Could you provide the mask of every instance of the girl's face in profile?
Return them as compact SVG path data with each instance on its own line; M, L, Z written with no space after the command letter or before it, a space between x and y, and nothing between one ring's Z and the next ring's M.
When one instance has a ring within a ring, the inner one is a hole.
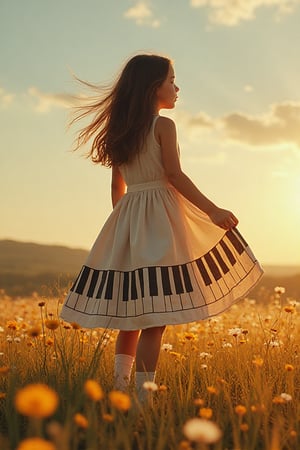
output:
M175 107L175 103L177 99L177 93L179 90L175 83L175 75L173 66L170 63L168 74L166 78L159 88L158 88L156 93L157 97L157 104L158 110L163 109L171 109Z

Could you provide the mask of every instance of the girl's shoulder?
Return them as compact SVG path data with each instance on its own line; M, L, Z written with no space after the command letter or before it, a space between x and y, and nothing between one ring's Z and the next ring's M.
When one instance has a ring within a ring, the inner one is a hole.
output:
M160 114L156 120L154 130L154 135L157 142L161 142L161 139L162 135L173 134L177 135L176 134L176 126L174 121L168 117L162 116Z
M159 115L157 118L156 123L158 125L162 127L167 126L171 126L175 127L175 123L171 118L164 116Z

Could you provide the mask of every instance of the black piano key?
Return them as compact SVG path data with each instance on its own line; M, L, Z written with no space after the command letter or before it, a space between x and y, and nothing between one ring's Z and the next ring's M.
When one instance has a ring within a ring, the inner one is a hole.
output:
M94 270L93 273L89 288L87 294L88 297L93 297L94 291L98 280L99 274L100 273L99 270Z
M109 271L105 270L102 272L102 276L99 288L97 293L96 298L101 298L104 287L106 280L108 272Z
M172 293L170 281L168 267L161 267L161 274L163 290L164 295L172 295Z
M243 236L242 236L237 228L234 228L232 231L237 235L242 242L245 248L248 247L248 243L245 240Z
M172 266L173 277L175 286L176 294L180 294L184 293L184 290L182 281L180 273L179 266Z
M196 260L196 262L197 266L202 277L206 286L212 284L212 281L201 259L202 258L200 258Z
M131 300L137 300L138 296L137 292L136 281L135 271L132 271L131 274Z
M80 277L80 279L76 289L76 293L81 294L82 294L88 279L89 275L91 269L89 267L85 266L84 267L82 273Z
M70 291L71 291L73 292L77 283L77 282L80 277L83 270L83 267L77 276L71 288L70 287Z
M224 274L228 273L229 272L229 268L226 264L217 248L215 246L212 250L212 252L216 258Z
M108 273L108 277L105 294L104 298L108 300L111 300L113 295L113 287L114 277L115 271L111 270L110 269Z
M226 235L236 250L240 255L244 252L244 248L240 241L239 240L236 236L232 231L233 230L230 230L226 232Z
M142 298L144 298L144 282L143 269L138 269L138 272L140 285Z
M123 301L128 301L129 299L129 274L128 272L124 272L123 275Z
M210 270L216 281L222 278L221 272L220 271L213 258L210 253L208 253L204 255L204 258Z
M184 283L185 287L185 291L188 292L192 292L193 290L192 284L190 278L187 267L184 263L184 265L181 265L181 267L183 275Z
M157 278L156 273L156 267L149 267L148 269L149 281L149 285L150 295L153 296L157 296L158 294Z
M226 244L222 239L220 242L220 244L229 261L232 266L236 263L236 260L233 254Z

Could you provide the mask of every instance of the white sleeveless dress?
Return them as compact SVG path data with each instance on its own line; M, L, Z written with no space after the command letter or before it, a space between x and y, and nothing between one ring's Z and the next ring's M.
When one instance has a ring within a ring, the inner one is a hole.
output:
M82 327L92 328L96 327L129 330L141 329L163 325L187 323L204 319L223 312L238 300L244 298L260 279L263 271L248 245L236 228L230 231L226 231L213 224L207 215L198 209L177 191L166 179L161 158L161 149L154 136L154 128L158 116L156 116L143 149L131 163L122 165L120 170L127 186L127 192L118 202L108 218L92 248L86 261L66 298L61 311L61 318L69 322L78 322Z

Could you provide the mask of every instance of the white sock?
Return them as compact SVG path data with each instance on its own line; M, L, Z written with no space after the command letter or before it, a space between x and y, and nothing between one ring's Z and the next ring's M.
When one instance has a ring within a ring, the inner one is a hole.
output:
M134 357L130 355L124 354L116 354L115 357L114 371L115 379L115 389L123 391L126 391L130 380L131 372L134 360Z
M149 393L145 388L144 390L143 384L147 381L152 381L153 383L155 376L155 372L138 372L137 370L136 375L136 386L137 394L138 398L141 403L145 403L149 397Z

